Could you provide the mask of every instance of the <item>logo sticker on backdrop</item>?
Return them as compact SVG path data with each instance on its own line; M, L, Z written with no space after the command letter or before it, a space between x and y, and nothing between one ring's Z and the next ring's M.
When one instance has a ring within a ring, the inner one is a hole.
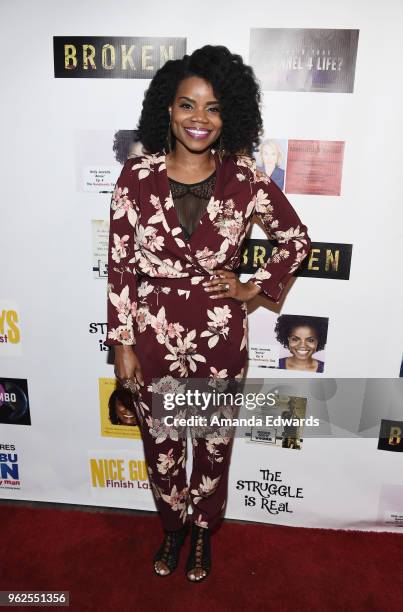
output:
M16 450L16 446L13 444L0 442L0 490L5 489L21 489L21 483L19 469L19 463L18 454Z
M355 72L359 34L359 30L339 29L301 29L269 28L253 28L250 32L250 49L249 62L254 68L257 76L261 82L264 90L285 91L352 93L354 89Z
M382 419L380 429L378 444L378 449L395 452L403 452L403 421L397 421Z
M151 79L159 69L169 60L181 59L186 52L186 38L142 37L113 37L89 36L85 37L71 36L54 36L53 40L54 58L54 78L92 78Z
M135 402L135 397L130 391L119 386L115 378L99 378L99 385L100 410L101 428L101 435L107 437L140 439L141 437L137 421Z
M0 357L6 356L21 355L21 324L19 310L15 304L5 299L0 299Z
M28 388L26 379L4 378L0 378L0 423L4 424L23 425L31 425L30 409L29 404Z
M236 481L235 488L241 498L243 505L251 510L252 517L253 515L253 510L258 510L264 513L272 516L288 514L294 513L298 506L298 500L304 499L303 488L290 485L285 482L281 471L275 471L267 468L263 468L255 471L257 478L253 480L247 480L239 479Z
M124 500L132 506L133 501L138 502L148 502L150 509L154 509L150 484L148 478L147 466L143 456L137 452L125 450L103 450L88 451L89 463L89 480L92 496L98 499L111 500Z
M297 277L325 278L337 280L349 280L353 245L349 244L320 242L313 242L308 256L294 275ZM247 274L253 274L260 267L264 266L271 255L273 248L277 245L267 239L263 238L261 239L246 239L243 246L243 250L239 272Z

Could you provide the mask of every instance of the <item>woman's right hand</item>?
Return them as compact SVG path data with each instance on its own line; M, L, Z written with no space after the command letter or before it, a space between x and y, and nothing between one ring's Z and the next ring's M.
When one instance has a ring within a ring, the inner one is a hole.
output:
M115 365L114 370L116 378L121 379L127 379L136 378L139 384L144 385L144 380L141 365L139 360L131 345L115 345Z

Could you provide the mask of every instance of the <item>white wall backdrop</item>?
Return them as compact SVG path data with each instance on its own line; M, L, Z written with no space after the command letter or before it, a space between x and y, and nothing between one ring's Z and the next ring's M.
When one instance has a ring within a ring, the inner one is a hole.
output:
M0 6L2 78L0 151L2 182L0 246L1 258L0 313L12 303L18 312L21 337L18 355L0 345L0 377L28 380L31 425L0 424L0 453L17 452L20 486L0 488L0 497L146 509L155 508L146 482L135 472L133 488L105 488L91 481L90 459L121 459L128 475L131 461L143 461L141 440L100 435L99 378L113 378L113 367L98 346L99 335L89 334L89 323L106 321L106 280L92 278L91 220L108 218L110 195L78 191L76 172L77 134L82 130L135 129L148 80L138 79L55 79L53 72L53 36L167 36L187 38L187 53L205 44L224 44L248 61L250 27L360 29L354 90L353 94L264 91L264 131L275 138L346 141L340 197L287 195L316 241L353 244L350 280L298 278L286 298L281 313L329 317L325 378L397 378L403 347L401 316L402 215L401 148L402 128L401 29L403 6L398 0L372 1L287 0L284 4L269 0L219 2L208 0L194 7L183 1L90 0L65 2L58 0L17 0ZM381 414L370 438L305 439L301 452L237 439L232 459L227 517L299 526L394 530L403 527L403 475L401 454L377 450ZM240 481L263 481L262 469L280 473L281 483L288 486L288 507L276 512L283 499L277 495L272 509L249 505ZM257 303L250 314L250 340L263 338L271 315L266 303ZM301 372L250 368L249 377L302 377ZM265 236L256 225L252 237ZM293 497L298 487L302 496Z

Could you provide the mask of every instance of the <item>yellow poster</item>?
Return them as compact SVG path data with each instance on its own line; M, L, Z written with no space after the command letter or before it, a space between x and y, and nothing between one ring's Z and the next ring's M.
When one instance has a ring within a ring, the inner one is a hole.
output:
M99 378L99 385L100 410L101 428L101 435L107 437L127 438L140 439L141 437L136 415L135 406L133 402L133 396L131 392L118 386L115 378Z

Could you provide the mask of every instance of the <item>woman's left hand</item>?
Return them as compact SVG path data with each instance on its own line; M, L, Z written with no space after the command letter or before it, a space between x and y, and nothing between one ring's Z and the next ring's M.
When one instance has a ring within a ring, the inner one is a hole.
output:
M206 292L211 293L210 298L214 299L231 297L239 301L248 302L254 298L262 290L256 284L250 281L242 283L234 272L223 269L213 271L216 278L202 283Z

